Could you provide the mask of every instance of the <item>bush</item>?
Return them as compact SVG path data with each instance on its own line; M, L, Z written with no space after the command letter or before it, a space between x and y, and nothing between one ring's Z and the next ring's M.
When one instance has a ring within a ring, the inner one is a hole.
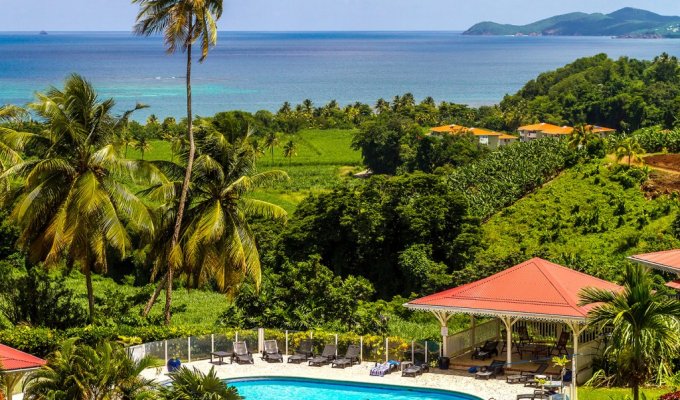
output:
M36 266L26 270L23 264L23 259L16 257L0 263L0 275L7 277L0 282L0 313L8 320L15 325L24 323L58 329L65 329L86 324L87 318L86 310L81 304L77 302L75 292L66 286L66 279L62 276L53 276L42 267Z

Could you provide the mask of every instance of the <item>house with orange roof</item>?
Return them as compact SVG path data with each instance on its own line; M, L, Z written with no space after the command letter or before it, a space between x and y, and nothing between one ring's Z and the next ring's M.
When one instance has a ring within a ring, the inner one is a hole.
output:
M481 128L460 126L461 125L452 124L431 128L430 133L432 135L439 135L439 136L447 134L456 135L461 135L468 134L474 137L478 144L487 146L492 149L509 144L517 140L517 137L503 133L493 131Z
M517 128L520 135L520 140L524 142L537 139L544 137L549 137L558 138L567 137L573 133L574 128L570 126L559 126L547 123L538 123L536 124L527 125ZM602 138L616 131L615 129L603 127L595 125L585 125L585 128L595 134Z

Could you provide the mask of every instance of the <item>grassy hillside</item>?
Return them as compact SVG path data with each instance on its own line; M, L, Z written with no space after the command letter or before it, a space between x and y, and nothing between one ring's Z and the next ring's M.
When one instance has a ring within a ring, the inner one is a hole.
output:
M271 188L264 189L254 194L255 198L272 202L285 208L288 212L292 212L300 201L310 194L326 190L332 187L338 182L361 169L361 153L350 148L354 130L305 130L295 135L281 135L279 146L274 149L274 157L273 162L269 150L259 158L257 165L259 170L281 169L287 172L291 180ZM169 142L157 140L151 142L151 149L143 156L147 160L170 160L172 156ZM283 155L283 146L288 140L293 140L297 147L296 155L288 160ZM130 148L127 157L141 159L141 152Z
M632 254L678 247L680 243L668 231L677 209L677 201L664 196L654 200L647 200L637 184L628 189L614 179L613 164L603 161L579 166L565 172L544 187L490 218L483 227L488 248L479 254L477 260L479 265L490 266L502 265L504 261L540 256L603 278L615 278L625 257Z

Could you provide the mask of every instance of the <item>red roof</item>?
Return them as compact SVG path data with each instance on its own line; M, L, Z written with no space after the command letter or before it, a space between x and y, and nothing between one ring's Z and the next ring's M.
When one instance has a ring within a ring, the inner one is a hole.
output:
M584 320L593 305L579 307L579 292L585 287L595 287L607 290L618 291L621 287L613 283L537 258L533 258L520 264L481 280L408 302L407 307L416 309L445 310L475 314L524 316L530 318Z
M680 249L674 249L676 250L671 250L635 255L628 257L631 260L648 266L652 268L668 272L680 274Z
M42 359L7 346L0 344L0 369L6 371L14 371L38 368L46 364L46 361Z
M672 288L676 290L680 290L680 280L674 280L676 281L672 281L665 284L665 286Z

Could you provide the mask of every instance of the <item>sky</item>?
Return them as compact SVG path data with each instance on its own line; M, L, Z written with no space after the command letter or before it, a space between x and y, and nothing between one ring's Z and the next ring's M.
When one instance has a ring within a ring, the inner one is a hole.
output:
M680 0L444 0L224 0L225 12L219 24L219 30L254 31L326 31L349 30L465 30L475 23L487 20L504 23L523 24L558 14L576 11L609 13L623 7L642 8L665 15L680 15ZM0 0L0 31L131 31L138 6L130 4L130 0Z

